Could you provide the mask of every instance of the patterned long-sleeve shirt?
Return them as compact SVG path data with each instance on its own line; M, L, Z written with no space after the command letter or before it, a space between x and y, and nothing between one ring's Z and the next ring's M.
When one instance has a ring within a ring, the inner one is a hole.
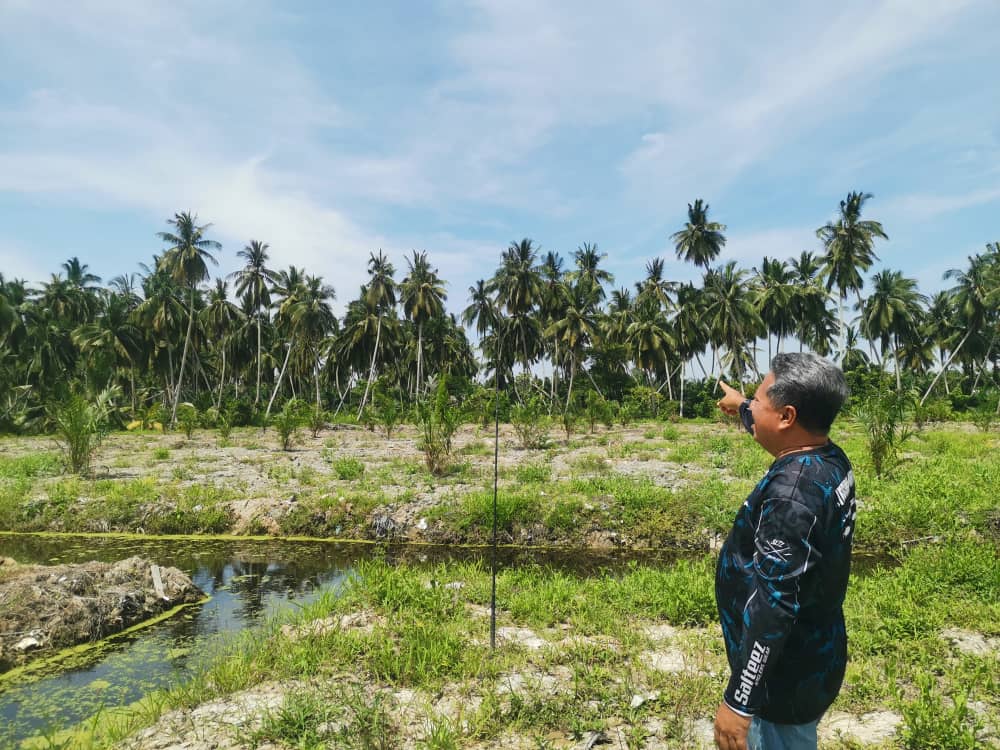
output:
M829 707L840 689L847 660L847 640L842 609L850 571L851 549L856 511L854 480L849 459L832 441L823 447L778 458L742 505L719 556L716 573L716 596L731 673L724 699L731 708L745 715L756 715L777 723L796 724L814 721Z

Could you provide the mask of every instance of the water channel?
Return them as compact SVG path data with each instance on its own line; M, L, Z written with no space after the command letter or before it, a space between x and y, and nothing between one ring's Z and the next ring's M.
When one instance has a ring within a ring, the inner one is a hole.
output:
M363 544L299 541L135 538L0 534L0 554L25 563L54 564L94 560L111 561L142 554L160 565L177 567L190 575L198 587L211 597L206 603L187 608L171 618L123 636L109 639L68 661L61 661L35 673L0 680L0 748L16 748L27 737L52 734L74 725L104 708L125 705L141 698L146 693L184 679L235 631L251 626L279 610L307 602L325 588L341 586L359 560L376 554L410 564L430 564L449 559L467 559L486 556L489 551L407 547L375 547ZM593 554L501 550L500 565L511 566L534 562L581 572L620 566L630 558ZM667 564L676 557L643 555L643 562Z

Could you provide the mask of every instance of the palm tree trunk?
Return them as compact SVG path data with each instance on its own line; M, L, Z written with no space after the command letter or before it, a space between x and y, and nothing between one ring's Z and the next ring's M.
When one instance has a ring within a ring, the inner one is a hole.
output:
M554 339L554 354L552 362L552 376L550 402L549 414L551 415L556 398L557 392L557 384L559 352L559 339L557 335Z
M169 378L167 385L166 394L168 398L168 402L172 402L173 398L174 377L172 355L172 350L168 345L167 349L168 359L168 366Z
M976 392L980 378L988 363L996 338L996 334L994 334L988 347L986 354L978 371L971 390L970 395L974 394Z
M597 393L603 398L604 398L603 394L599 388L594 380L590 371L583 366L583 370L587 375L589 380Z
M131 398L132 414L134 419L136 411L136 402L135 379L135 371L134 364L129 357L130 365L130 384Z
M316 406L317 414L321 411L320 377L320 360L317 347L317 354L314 367L315 383Z
M417 359L415 395L419 397L422 387L422 380L421 376L422 372L422 320L418 325L418 336Z
M682 419L684 415L683 411L684 407L684 378L685 362L682 356L681 362L680 381L680 392L679 415Z
M176 425L176 415L179 402L190 339L194 320L194 308L195 288L192 284L190 296L189 319L178 377L175 391L170 425L173 429Z
M260 400L261 373L262 363L262 347L261 328L260 307L258 304L257 317L257 342L256 393L254 403L255 410Z
M222 348L222 362L218 394L216 405L217 410L221 409L221 402L225 380L226 358L226 350L224 345Z
M938 380L947 369L953 359L964 344L973 331L970 329L963 338L955 349L955 350L951 352L946 362L942 365L941 369L932 382L925 393L920 402L920 406L922 406L935 386Z
M896 382L896 387L897 393L901 392L901 377L898 353L899 347L898 335L894 335L894 345L893 350L894 366Z
M700 369L703 374L703 378L708 379L709 375L706 371L702 362L700 358L700 354L696 352L695 357Z
M842 354L846 348L846 329L844 323L844 303L845 297L842 291L839 299L838 314L838 320L840 343L840 350ZM800 342L800 353L801 351L801 340Z
M670 373L669 364L665 362L666 368L666 376L668 391L668 396L669 400L673 401L672 382L671 371Z
M285 358L276 383L268 404L265 415L265 424L270 414L274 401L279 390L287 367L292 347L290 341L285 345L287 346Z
M570 358L570 370L568 388L567 396L565 406L565 410L569 410L575 371L575 357L571 351Z
M361 404L359 408L358 419L360 418L365 405L366 405L372 382L374 378L376 358L380 341L381 325L381 316L378 316L377 331L375 346L373 351L368 379L366 383L366 387Z

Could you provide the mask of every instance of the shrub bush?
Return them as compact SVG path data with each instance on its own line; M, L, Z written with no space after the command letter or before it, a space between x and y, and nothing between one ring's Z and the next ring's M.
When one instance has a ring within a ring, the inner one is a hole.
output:
M88 473L93 456L107 431L107 414L100 402L91 403L79 394L72 394L64 400L53 405L49 410L49 417L55 429L56 440L63 453L67 468L74 473L81 474Z
M511 421L523 448L528 449L544 448L548 444L551 419L545 412L540 401L537 396L532 396L523 404L514 407L511 411Z
M271 419L272 424L278 432L282 450L288 451L296 440L299 429L304 422L304 403L297 399L291 399L284 404L281 411L274 415Z
M186 438L190 440L193 435L194 430L198 427L199 415L198 409L191 403L185 402L178 406L177 415L177 420L179 425L184 433Z

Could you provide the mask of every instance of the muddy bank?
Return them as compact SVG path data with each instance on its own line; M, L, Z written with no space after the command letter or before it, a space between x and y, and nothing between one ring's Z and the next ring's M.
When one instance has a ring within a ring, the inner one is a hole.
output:
M203 595L188 576L175 568L161 568L141 557L133 557L114 563L92 562L74 565L41 566L19 564L10 558L0 558L0 672L67 647L98 640L129 628L181 604L198 601Z

